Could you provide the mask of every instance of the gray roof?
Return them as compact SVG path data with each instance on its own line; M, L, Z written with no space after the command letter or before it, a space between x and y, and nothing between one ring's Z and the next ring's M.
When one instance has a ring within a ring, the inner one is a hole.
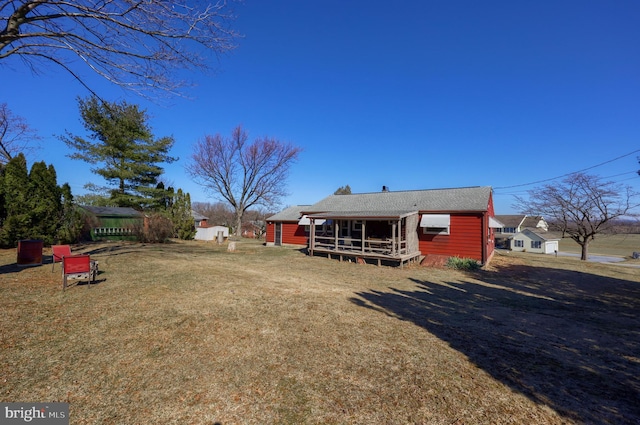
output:
M530 238L532 234L543 240L547 241L556 240L560 240L562 236L556 233L552 233L535 231L533 229L529 229L527 228L520 232L522 234L527 234Z
M281 211L266 219L269 221L299 221L302 215L301 212L303 209L309 207L309 205L295 205L288 207Z
M518 215L496 215L495 218L505 225L505 227L513 228L517 228L522 223L526 216L522 214Z
M97 216L111 216L134 217L142 217L143 214L130 207L110 207L88 206L80 206L88 211Z
M303 214L332 213L352 213L365 212L369 216L375 211L379 216L396 215L404 215L413 212L463 212L467 211L482 212L487 211L491 192L491 186L478 187L401 191L389 191L370 193L342 195L331 195L316 203L301 210Z
M543 220L543 216L526 216L522 223L522 226L525 227L535 229L540 221Z
M192 209L191 214L195 221L196 220L206 220L209 218L205 216L193 210Z
M308 214L309 217L314 218L352 219L357 218L381 218L396 219L405 217L413 214L417 214L418 210L408 211L403 211L398 210L394 211L331 211L320 213Z

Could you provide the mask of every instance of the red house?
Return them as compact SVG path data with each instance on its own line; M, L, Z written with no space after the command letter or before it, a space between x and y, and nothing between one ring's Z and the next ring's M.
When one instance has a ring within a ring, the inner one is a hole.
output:
M368 193L330 196L313 205L291 207L267 219L267 244L277 245L284 244L307 245L310 255L323 255L355 258L359 261L390 261L401 265L431 254L472 258L484 264L490 260L494 251L494 228L502 226L495 220L491 187L470 187L466 188L441 189Z
M310 207L310 205L295 205L289 207L282 211L268 218L266 228L266 243L268 246L295 245L307 245L309 236L309 226L304 224L301 211L306 208Z

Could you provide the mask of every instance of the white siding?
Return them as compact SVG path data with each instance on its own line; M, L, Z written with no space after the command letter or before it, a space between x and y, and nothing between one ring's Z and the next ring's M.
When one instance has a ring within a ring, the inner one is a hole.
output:
M215 227L201 228L196 228L196 234L194 238L196 240L202 240L209 241L217 239L218 232L223 232L223 237L226 239L229 235L229 231L227 227L223 226L213 226Z

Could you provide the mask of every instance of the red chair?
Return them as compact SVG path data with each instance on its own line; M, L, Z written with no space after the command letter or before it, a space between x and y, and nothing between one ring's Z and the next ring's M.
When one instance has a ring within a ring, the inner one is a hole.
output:
M69 278L77 280L87 280L89 288L92 282L95 282L95 277L97 273L97 263L94 261L92 262L89 254L82 254L78 255L62 256L63 276L63 292L67 286L67 282Z
M65 256L71 256L71 249L69 245L52 245L52 252L53 256L52 267L52 273L54 269L56 262L62 262Z

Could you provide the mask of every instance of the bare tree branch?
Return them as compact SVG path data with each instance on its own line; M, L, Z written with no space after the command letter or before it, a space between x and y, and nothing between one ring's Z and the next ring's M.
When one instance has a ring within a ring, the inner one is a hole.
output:
M187 83L176 77L176 71L183 69L203 71L211 68L209 54L219 55L233 50L239 35L228 26L234 18L225 0L211 4L205 1L121 0L93 0L75 1L53 0L0 0L0 61L13 56L21 56L35 71L45 65L37 61L52 62L70 72L78 59L99 75L113 83L143 95L158 89L175 93ZM87 86L77 70L72 75Z
M551 229L562 232L563 236L568 236L582 247L582 260L587 260L589 243L598 235L612 231L616 219L636 216L634 210L639 206L638 199L639 194L634 192L629 186L624 187L613 182L603 181L596 176L579 173L566 177L560 184L550 184L528 191L528 198L516 197L517 206L523 213L544 216L549 223Z
M258 138L252 143L248 143L248 135L240 125L232 133L231 138L225 138L218 134L214 136L206 136L196 143L187 171L206 188L229 203L235 211L235 233L240 234L243 214L252 206L272 206L277 204L282 196L286 196L285 185L290 167L297 158L302 149L272 138Z
M13 157L19 153L27 153L38 148L38 144L41 139L33 129L29 126L24 118L14 115L8 107L6 103L0 103L0 165L3 165L10 161Z

